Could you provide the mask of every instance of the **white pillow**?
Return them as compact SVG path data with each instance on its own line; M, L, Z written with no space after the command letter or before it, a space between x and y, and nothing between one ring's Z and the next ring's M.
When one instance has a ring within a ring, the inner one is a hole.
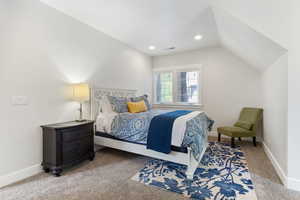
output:
M102 113L109 113L114 112L112 108L111 104L108 99L107 96L103 96L101 102L101 109Z

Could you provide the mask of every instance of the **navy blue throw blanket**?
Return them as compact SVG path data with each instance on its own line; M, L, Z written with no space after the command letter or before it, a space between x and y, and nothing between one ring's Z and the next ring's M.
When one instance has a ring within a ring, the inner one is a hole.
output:
M163 114L156 116L151 120L147 138L147 149L149 149L168 154L169 153L171 152L171 144L172 134L173 124L176 119L177 118L190 113L193 111L182 110L178 110L178 111L171 112Z

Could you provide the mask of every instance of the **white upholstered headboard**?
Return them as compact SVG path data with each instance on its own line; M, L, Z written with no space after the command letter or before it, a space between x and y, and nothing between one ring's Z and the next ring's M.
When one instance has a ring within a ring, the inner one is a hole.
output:
M107 96L126 97L135 97L137 92L136 90L120 89L115 89L101 88L93 87L95 88L91 88L91 104L90 108L91 120L95 120L98 114L99 108L99 103L103 96Z

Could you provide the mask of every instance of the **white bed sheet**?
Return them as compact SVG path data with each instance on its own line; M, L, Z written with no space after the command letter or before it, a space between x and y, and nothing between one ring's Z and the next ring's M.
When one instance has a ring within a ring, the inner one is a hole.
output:
M96 131L101 132L107 133L110 134L111 132L111 125L113 121L113 120L118 114L114 112L112 112L104 113L100 112L97 117L96 122Z

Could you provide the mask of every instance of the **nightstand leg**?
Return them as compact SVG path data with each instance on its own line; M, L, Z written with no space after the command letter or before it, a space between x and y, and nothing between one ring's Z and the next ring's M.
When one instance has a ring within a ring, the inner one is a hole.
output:
M60 177L62 172L62 169L58 168L52 170L52 174L57 177Z
M95 153L93 151L91 154L90 152L90 156L89 160L92 161L93 161L95 157Z
M46 167L43 167L43 171L46 173L49 173L50 171L50 169Z

